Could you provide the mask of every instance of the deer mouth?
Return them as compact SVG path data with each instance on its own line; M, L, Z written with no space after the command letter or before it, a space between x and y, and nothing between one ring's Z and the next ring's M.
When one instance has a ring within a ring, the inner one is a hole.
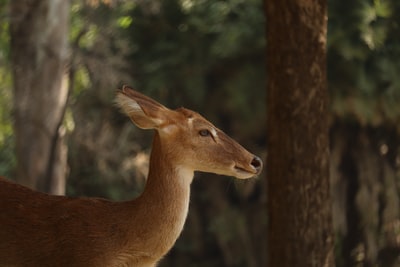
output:
M234 175L238 178L243 179L250 178L258 174L256 170L253 170L251 171L240 166L236 165L235 164L234 168L236 175Z

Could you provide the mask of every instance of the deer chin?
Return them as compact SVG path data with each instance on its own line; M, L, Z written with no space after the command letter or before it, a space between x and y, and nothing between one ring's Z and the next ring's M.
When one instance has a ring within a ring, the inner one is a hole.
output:
M232 165L228 167L230 169L215 169L211 170L207 169L200 169L196 170L196 171L208 173L214 173L220 175L229 176L234 177L238 179L248 179L253 177L259 174L255 171L251 171L233 163Z
M233 167L234 175L236 178L241 179L246 179L251 178L257 175L259 173L255 170L252 170L246 169L238 165L234 165Z

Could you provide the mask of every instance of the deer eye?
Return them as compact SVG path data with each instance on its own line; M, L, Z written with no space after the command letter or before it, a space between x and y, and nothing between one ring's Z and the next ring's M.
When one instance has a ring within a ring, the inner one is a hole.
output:
M205 129L199 131L199 135L203 137L211 136L211 134L209 130Z

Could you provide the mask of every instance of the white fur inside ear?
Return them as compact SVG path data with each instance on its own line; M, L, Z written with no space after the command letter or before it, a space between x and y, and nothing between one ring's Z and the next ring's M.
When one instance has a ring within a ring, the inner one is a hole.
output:
M122 94L118 94L116 97L116 102L117 104L122 110L126 115L131 116L132 114L139 113L137 112L143 113L143 111L142 109L137 102L130 98Z
M157 128L162 124L163 120L160 118L147 115L138 102L122 94L118 94L116 97L116 102L123 112L140 128L145 129Z

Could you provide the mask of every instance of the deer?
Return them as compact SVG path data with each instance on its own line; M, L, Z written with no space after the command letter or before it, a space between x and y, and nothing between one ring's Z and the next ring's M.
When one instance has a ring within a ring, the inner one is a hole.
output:
M7 267L120 267L124 266L145 267L155 267L173 246L182 231L188 213L190 194L190 186L194 177L194 172L205 172L245 179L259 175L263 166L262 160L248 151L199 114L186 108L170 109L126 85L116 91L115 103L131 120L138 128L155 130L151 150L148 176L143 192L136 199L125 201L113 201L101 198L57 196L35 191L0 177L0 267Z

